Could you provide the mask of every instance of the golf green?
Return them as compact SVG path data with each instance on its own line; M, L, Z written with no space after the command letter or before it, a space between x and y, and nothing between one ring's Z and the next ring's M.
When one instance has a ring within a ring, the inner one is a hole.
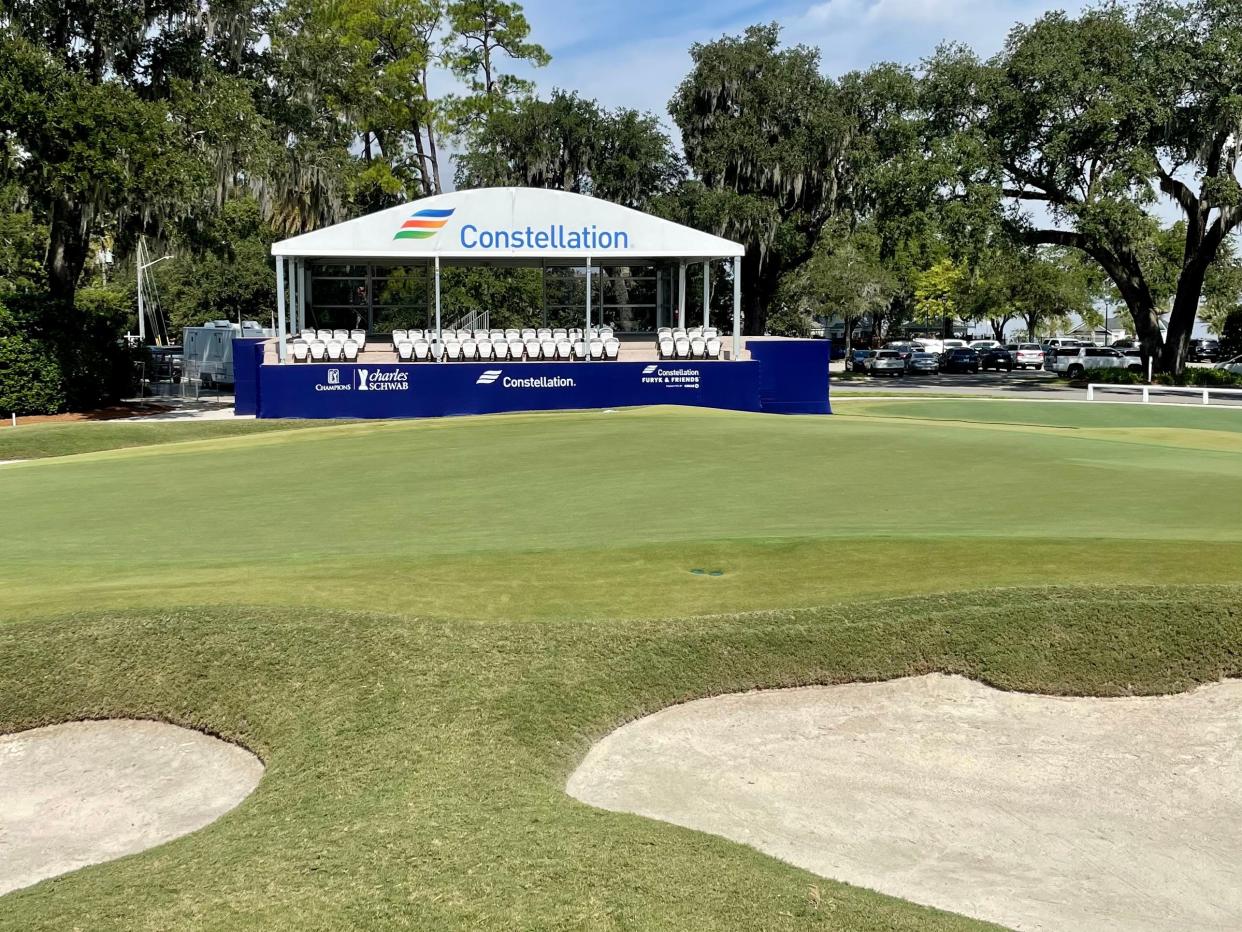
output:
M268 770L254 795L216 824L158 849L49 881L0 900L0 927L65 928L969 928L978 924L814 877L731 843L638 818L594 811L563 796L562 781L593 740L624 720L686 698L757 686L883 678L933 670L964 673L1007 688L1109 695L1173 690L1242 671L1237 580L1242 579L1242 441L1235 412L1107 416L1103 406L853 401L835 418L780 417L670 408L278 429L269 424L206 440L153 430L133 447L57 457L58 444L110 445L99 438L47 439L37 459L0 468L0 732L72 719L123 716L168 720L236 740L262 756Z

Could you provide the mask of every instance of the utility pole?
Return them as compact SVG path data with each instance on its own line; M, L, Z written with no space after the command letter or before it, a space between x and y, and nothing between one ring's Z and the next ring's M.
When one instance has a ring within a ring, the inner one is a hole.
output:
M169 254L144 264L143 260L146 255L145 240L140 240L137 258L137 291L138 313L138 332L140 344L145 344L145 311L143 281L143 274L146 269L164 260L174 258ZM157 344L161 342L157 327L156 338Z

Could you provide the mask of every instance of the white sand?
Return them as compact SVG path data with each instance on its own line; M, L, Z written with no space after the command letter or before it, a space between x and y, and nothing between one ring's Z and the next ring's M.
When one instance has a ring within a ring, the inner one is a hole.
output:
M595 806L649 816L743 842L821 875L1020 929L1242 930L1242 681L1226 681L1177 696L1116 699L1070 699L1001 692L958 677L934 675L881 683L758 692L704 700L670 708L621 728L596 745L568 782L568 793Z
M261 761L244 749L191 730L156 722L114 720L67 723L0 737L0 894L71 870L141 851L203 827L240 803L255 787L263 773Z

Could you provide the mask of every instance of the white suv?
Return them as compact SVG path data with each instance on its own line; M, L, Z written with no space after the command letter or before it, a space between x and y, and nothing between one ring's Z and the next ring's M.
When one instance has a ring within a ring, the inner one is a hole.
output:
M1016 369L1025 369L1029 367L1042 370L1045 363L1045 352L1039 344L1033 343L1009 343L1006 347L1014 358L1014 364Z
M1065 376L1072 380L1082 378L1088 370L1118 368L1142 373L1141 361L1117 349L1105 347L1090 346L1088 347L1063 347L1058 350L1049 367L1053 371Z

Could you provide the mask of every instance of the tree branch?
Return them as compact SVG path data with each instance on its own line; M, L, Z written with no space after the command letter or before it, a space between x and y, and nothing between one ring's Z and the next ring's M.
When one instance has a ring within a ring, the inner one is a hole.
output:
M1199 199L1186 184L1171 175L1157 160L1156 165L1156 171L1159 178L1159 186L1164 193L1176 200L1193 223L1199 209Z
M1043 191L1038 191L1019 188L1003 188L1001 192L1003 196L1022 200L1030 200L1050 202L1056 202L1054 196Z

